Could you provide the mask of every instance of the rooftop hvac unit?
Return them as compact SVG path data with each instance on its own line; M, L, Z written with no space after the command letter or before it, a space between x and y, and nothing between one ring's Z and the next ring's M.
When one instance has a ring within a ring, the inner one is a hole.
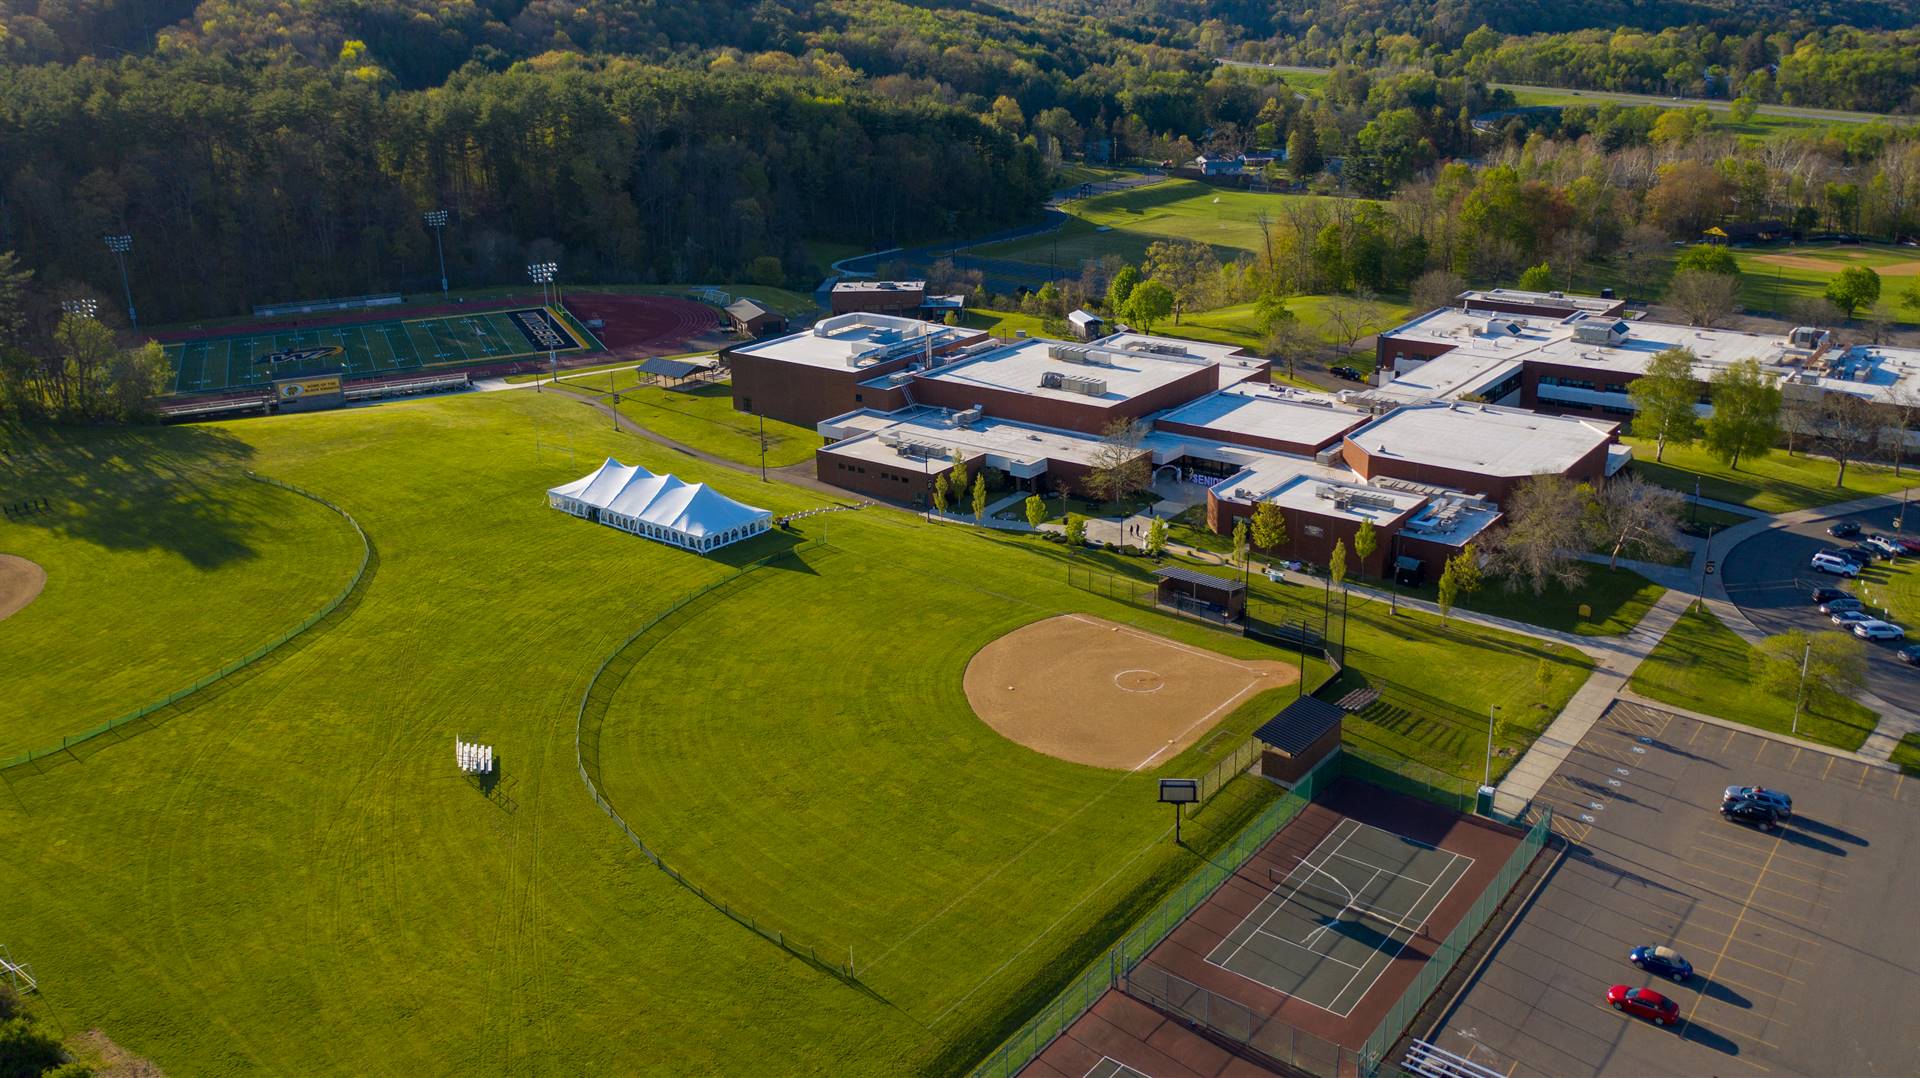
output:
M1814 349L1824 342L1829 335L1827 331L1816 327L1802 326L1793 329L1789 336L1790 343L1798 348Z
M1627 326L1623 321L1584 321L1574 326L1574 339L1581 343L1611 346L1620 344L1627 337Z
M1323 467L1334 467L1342 460L1342 447L1337 443L1324 449L1315 456L1315 463Z
M1525 321L1505 318L1489 319L1486 325L1486 331L1489 335L1498 336L1519 336L1525 326Z
M1171 343L1143 341L1134 341L1126 344L1126 349L1131 351L1161 355L1176 356L1186 356L1190 354L1187 346Z
M976 404L970 408L956 412L952 418L954 425L962 427L968 426L982 418L983 414L983 405Z

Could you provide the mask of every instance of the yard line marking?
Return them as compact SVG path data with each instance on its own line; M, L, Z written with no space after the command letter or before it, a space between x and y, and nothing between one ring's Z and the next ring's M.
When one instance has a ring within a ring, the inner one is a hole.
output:
M1767 863L1762 866L1760 873L1754 881L1754 886L1733 925L1727 935L1727 942L1722 946L1713 968L1708 972L1707 979L1710 983L1717 975L1718 970L1725 958L1727 949L1731 946L1738 931L1744 921L1747 909L1758 889L1771 863L1773 854L1770 854ZM1707 997L1703 995L1698 997L1688 1013L1688 1020L1691 1024L1701 1002ZM1779 849L1776 844L1775 853Z

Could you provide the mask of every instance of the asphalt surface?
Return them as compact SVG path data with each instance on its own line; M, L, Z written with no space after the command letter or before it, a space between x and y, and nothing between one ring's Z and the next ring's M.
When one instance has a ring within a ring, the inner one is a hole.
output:
M1541 791L1570 850L1442 1020L1438 1045L1508 1075L1900 1075L1920 1073L1920 1035L1910 1011L1920 992L1920 938L1912 930L1911 870L1920 840L1920 781L1816 750L1627 703L1616 703ZM1793 795L1795 816L1771 835L1726 821L1717 812L1723 789L1729 784L1760 784ZM1611 985L1650 986L1679 1004L1679 1024L1665 1028L1609 1009L1604 994ZM1650 978L1625 960L1632 947L1667 943L1692 962L1695 974L1681 985Z
M1811 591L1818 586L1849 588L1844 579L1809 569L1809 558L1818 550L1858 543L1858 538L1841 540L1828 537L1825 529L1836 521L1829 519L1786 528L1776 528L1749 539L1716 558L1729 596L1760 630L1770 635L1796 628L1806 631L1834 631L1837 627L1810 602ZM1907 641L1870 642L1869 686L1874 694L1904 709L1920 712L1920 668L1903 665L1894 654L1900 646L1920 642L1920 625L1909 625L1910 637ZM1897 506L1844 517L1859 523L1866 532L1894 533L1892 521L1900 513ZM1920 536L1920 505L1909 514L1906 536Z

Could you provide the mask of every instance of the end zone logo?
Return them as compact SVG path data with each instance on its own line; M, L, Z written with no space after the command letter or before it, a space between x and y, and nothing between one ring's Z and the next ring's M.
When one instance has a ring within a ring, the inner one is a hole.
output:
M283 364L328 358L342 353L344 349L338 345L284 350L259 357L254 361L256 366L264 364L273 367Z

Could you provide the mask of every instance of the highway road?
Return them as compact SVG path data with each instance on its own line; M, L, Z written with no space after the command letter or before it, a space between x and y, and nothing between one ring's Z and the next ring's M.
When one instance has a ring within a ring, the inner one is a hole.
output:
M1496 82L1489 85L1523 95L1578 96L1582 101L1611 102L1629 105L1651 105L1666 108L1685 108L1699 106L1722 112L1730 110L1730 101L1718 99L1679 98L1656 95ZM1852 123L1886 122L1896 124L1912 124L1915 118L1911 117L1762 103L1756 110L1756 114L1825 122ZM1331 68L1277 64L1261 64L1217 57L1216 62L1228 66L1269 70L1284 74L1321 76L1331 73Z

